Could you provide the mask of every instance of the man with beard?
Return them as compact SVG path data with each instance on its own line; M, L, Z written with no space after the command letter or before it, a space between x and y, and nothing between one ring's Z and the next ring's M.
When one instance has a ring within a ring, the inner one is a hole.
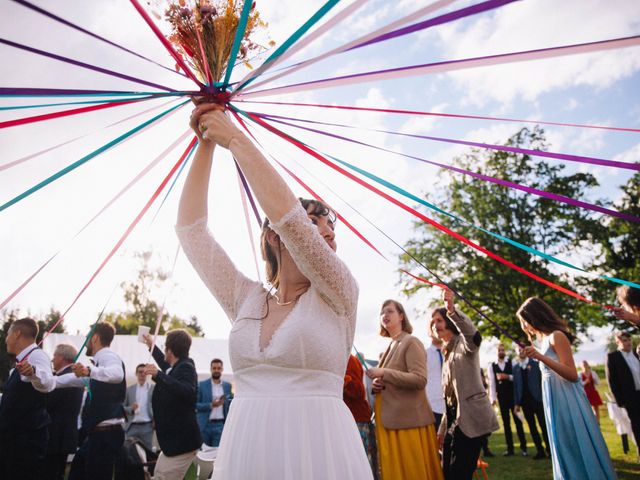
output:
M504 344L498 344L498 361L492 363L489 373L490 399L493 405L498 402L503 423L505 436L507 445L507 450L503 456L510 456L514 455L514 446L511 425L511 417L513 417L520 443L520 448L523 456L527 456L527 449L526 440L522 423L513 411L514 407L513 367L510 359L506 357L506 352Z
M198 388L198 397L196 407L198 415L198 422L204 443L213 447L218 447L231 401L233 397L231 391L231 384L221 380L223 369L223 361L215 357L211 362L211 378L200 382Z
M49 427L49 441L45 463L45 479L50 480L64 480L68 454L74 454L78 446L78 416L82 405L83 389L56 389L48 395L46 408L51 418L51 423ZM52 362L55 375L58 376L72 373L72 366L78 353L75 347L69 344L59 344L54 351Z
M73 373L57 376L57 388L73 387L78 388L89 388L82 414L82 424L81 435L84 439L74 458L68 480L112 480L115 463L124 442L124 429L125 417L123 403L125 399L126 389L125 367L121 359L110 347L115 334L115 328L108 322L96 323L92 335L87 343L86 355L93 358L94 365L88 367L76 362L71 368Z
M54 389L55 383L49 358L35 343L38 332L38 325L33 319L24 318L14 321L10 326L6 339L7 354L15 355L16 365L4 385L2 397L0 401L0 479L18 479L37 480L41 479L48 438L47 426L51 421L46 409L46 394Z

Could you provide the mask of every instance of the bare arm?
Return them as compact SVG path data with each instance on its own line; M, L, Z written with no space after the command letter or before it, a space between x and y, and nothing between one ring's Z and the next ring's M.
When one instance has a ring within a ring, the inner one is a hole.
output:
M541 353L533 347L526 347L525 350L529 356L534 358L542 362L559 375L570 382L576 382L578 379L578 374L575 365L571 349L571 345L565 334L559 331L555 331L551 334L550 343L553 347L559 359L559 362Z

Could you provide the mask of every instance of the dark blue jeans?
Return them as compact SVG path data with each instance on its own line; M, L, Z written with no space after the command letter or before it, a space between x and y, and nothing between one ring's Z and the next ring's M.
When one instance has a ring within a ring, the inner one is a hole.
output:
M224 426L224 422L217 422L209 421L205 426L203 433L202 431L203 442L208 445L212 447L218 447Z

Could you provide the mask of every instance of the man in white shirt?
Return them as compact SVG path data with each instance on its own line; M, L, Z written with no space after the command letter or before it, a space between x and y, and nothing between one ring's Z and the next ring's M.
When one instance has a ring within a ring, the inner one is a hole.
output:
M152 397L154 385L146 381L148 377L145 372L146 364L139 364L136 368L136 373L137 383L127 388L124 406L127 417L127 424L125 429L126 437L139 439L148 450L152 450L153 444L153 420Z
M4 386L4 390L0 405L0 479L40 479L47 448L49 416L46 410L46 394L54 389L55 383L49 357L35 344L39 326L33 319L23 318L13 322L9 329L6 339L7 352L16 356L16 365Z
M96 323L93 334L87 343L86 355L93 357L94 366L87 366L77 363L72 366L73 373L56 377L56 388L74 387L83 388L88 385L88 393L82 413L82 430L85 437L73 460L68 480L112 480L116 460L124 443L124 412L123 403L125 398L126 388L124 365L119 356L109 348L115 335L115 328L109 322Z
M445 409L445 402L442 387L442 371L443 357L441 351L443 343L439 338L433 336L432 332L429 332L431 337L431 345L426 349L427 365L427 377L426 394L435 418L435 427L437 432Z
M626 410L629 418L638 450L637 455L640 460L640 361L637 355L633 350L632 342L630 334L626 332L618 332L616 336L617 351L608 354L606 364L606 375L612 393L618 406Z

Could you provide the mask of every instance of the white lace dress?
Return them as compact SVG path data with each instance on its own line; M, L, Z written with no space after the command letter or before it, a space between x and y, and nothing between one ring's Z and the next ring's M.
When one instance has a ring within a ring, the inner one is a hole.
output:
M261 351L259 345L261 320L266 311L265 299L267 292L261 283L249 279L240 273L207 229L205 218L177 230L183 249L199 275L221 305L232 322L229 344L230 359L233 368L236 390L223 433L213 475L214 480L351 480L372 479L372 473L353 417L342 399L343 380L355 330L358 287L347 267L329 247L300 205L296 206L272 227L280 236L299 269L312 283L274 333L269 344Z

